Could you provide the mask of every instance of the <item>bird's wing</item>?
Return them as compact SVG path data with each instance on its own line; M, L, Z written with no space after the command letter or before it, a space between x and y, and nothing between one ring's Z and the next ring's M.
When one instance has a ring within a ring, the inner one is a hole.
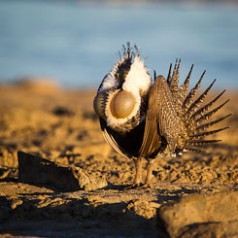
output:
M158 87L158 83L156 81L151 87L148 98L148 105L146 115L145 125L143 138L139 153L140 157L148 157L152 155L160 148L161 144L161 137L159 133L159 130L157 122L158 112L157 97L159 89Z
M126 157L127 153L125 153L123 149L116 141L113 135L110 130L106 125L106 122L102 119L100 119L100 124L102 131L102 133L105 139L109 145L111 145L114 150L122 156Z
M176 111L176 106L173 102L173 96L167 83L164 77L159 75L156 79L154 84L157 89L157 99L156 103L158 108L157 121L159 128L160 133L166 140L167 141L170 153L175 153L175 149L178 148L182 148L183 146L183 142L187 136L186 133L186 129L182 119L180 118L179 117L177 112Z

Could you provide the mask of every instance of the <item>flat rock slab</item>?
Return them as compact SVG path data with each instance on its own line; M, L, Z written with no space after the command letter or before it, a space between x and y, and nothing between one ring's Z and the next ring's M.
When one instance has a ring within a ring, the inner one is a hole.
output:
M189 195L182 198L179 202L175 202L161 206L158 212L158 225L159 229L164 231L170 237L174 238L178 237L182 238L189 237L238 237L238 192L232 191L228 192L228 191L217 193L210 195L201 195L203 194Z

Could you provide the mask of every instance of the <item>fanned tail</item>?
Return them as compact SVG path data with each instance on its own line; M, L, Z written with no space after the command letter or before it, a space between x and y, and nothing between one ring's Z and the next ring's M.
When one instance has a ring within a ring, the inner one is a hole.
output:
M206 114L210 109L215 102L224 94L226 90L223 90L221 93L208 103L204 106L195 112L194 113L191 117L192 118L197 119L197 118L202 116Z
M207 153L205 149L200 148L192 146L187 146L185 150L183 150L184 152L189 151L196 153L202 154L206 155Z
M172 78L171 76L172 68L172 62L170 65L168 74L167 79L167 83L169 86Z
M178 86L179 82L180 72L179 73L180 69L181 59L177 59L175 64L172 77L170 81L170 89L173 96L177 96L178 92Z
M183 86L179 86L180 72L181 59L176 59L176 62L174 66L173 73L172 70L172 64L170 65L169 72L167 79L167 82L171 91L173 104L177 113L181 115L181 107L184 100L184 96L186 89L187 87L188 89L189 80L191 73L191 71L189 76L188 74L187 80L188 81L184 82ZM172 77L171 74L171 72L172 73Z
M224 120L232 115L233 114L229 114L223 117L220 117L220 118L207 123L201 125L196 128L198 132L202 132L214 125Z
M217 133L221 131L230 128L228 127L224 127L219 129L208 131L206 131L201 133L197 133L190 135L190 138L195 138L193 137L198 138L202 138L207 136L210 135Z
M206 90L191 104L186 113L186 114L190 115L189 116L195 112L197 108L199 108L201 104L202 104L204 100L211 88L214 84L216 80L214 80Z
M196 121L200 123L206 120L207 120L218 111L230 101L229 99L227 100L223 103L212 110L203 115L200 115L200 116Z
M188 74L183 84L180 86L179 91L180 94L184 101L186 95L188 92L190 80L194 65L192 64Z
M217 119L213 119L214 114L220 110L224 106L229 102L229 99L215 107L214 106L216 102L220 99L225 92L225 90L220 93L214 98L210 101L204 104L204 102L210 91L216 81L216 78L201 94L197 94L199 89L206 70L204 71L195 85L190 91L188 91L189 87L190 80L194 65L192 65L184 82L179 87L179 73L181 60L177 59L172 73L172 63L170 66L168 75L167 80L171 93L173 97L173 103L177 113L185 125L186 131L181 133L185 134L180 141L180 148L178 145L178 149L184 151L193 151L199 153L206 153L204 148L201 147L222 141L218 139L207 139L208 136L213 135L222 131L230 127L226 127L211 130L210 128L218 124L226 119L232 115L228 114Z
M196 146L199 145L204 145L210 143L215 143L220 141L222 140L190 140L189 139L188 144Z
M192 90L190 92L188 95L185 99L183 103L183 108L188 109L193 101L195 96L196 96L197 92L199 88L203 78L206 71L206 69L201 76L199 80Z

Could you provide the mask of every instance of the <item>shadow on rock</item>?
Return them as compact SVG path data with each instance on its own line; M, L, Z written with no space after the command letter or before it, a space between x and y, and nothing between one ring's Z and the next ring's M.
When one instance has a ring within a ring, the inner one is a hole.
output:
M90 177L82 168L74 166L70 166L61 164L57 164L51 161L41 158L37 156L26 153L19 151L18 154L19 174L18 176L19 182L40 186L43 186L52 189L56 191L65 192L76 191L80 189L88 190L92 190L102 188L108 185L106 180L102 178L98 178Z
M101 204L84 198L80 199L71 198L60 195L57 196L39 195L32 200L23 199L23 202L14 209L9 208L9 212L10 216L3 221L0 229L0 233L4 234L8 233L17 236L43 236L66 237L103 237L107 236L114 237L157 237L155 222L155 219L146 219L136 214L132 211L127 209L127 203L123 203Z

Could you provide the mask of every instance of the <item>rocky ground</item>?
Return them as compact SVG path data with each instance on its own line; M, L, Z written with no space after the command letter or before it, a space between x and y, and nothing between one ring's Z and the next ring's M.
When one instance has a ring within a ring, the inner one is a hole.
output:
M106 144L102 136L97 118L92 107L92 101L96 90L79 91L64 90L51 83L40 81L34 83L29 80L11 85L0 85L0 231L1 237L156 237L238 237L238 109L237 105L238 97L237 92L227 92L223 100L230 98L231 102L216 116L234 113L228 120L220 125L228 125L232 128L219 133L215 138L220 138L224 141L207 148L209 155L188 154L180 158L171 158L159 163L155 166L152 188L131 188L131 184L135 173L134 165L132 161L117 154Z

